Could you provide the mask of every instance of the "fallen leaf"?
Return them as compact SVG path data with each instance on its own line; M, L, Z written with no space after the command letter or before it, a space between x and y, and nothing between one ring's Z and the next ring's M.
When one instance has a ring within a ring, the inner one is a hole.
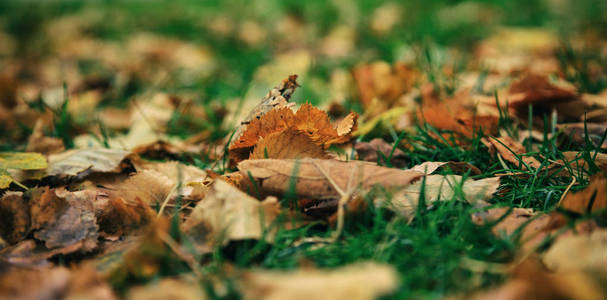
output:
M30 269L15 269L0 276L0 298L9 299L54 299L63 294L69 287L70 273L68 269L64 267L54 267L56 268Z
M111 288L99 275L92 266L86 265L71 270L64 267L14 268L9 268L0 275L0 298L7 299L55 299L59 298L72 299L112 300L117 298Z
M9 187L14 180L10 174L6 170L10 169L17 170L39 170L47 168L47 162L44 156L38 153L29 153L7 152L0 152L0 189L4 189Z
M265 114L260 119L254 118L246 127L246 129L243 133L229 148L231 159L237 162L248 158L250 152L252 147L257 144L258 140L267 136L272 133L283 131L292 126L294 121L295 116L291 109L287 107L284 107L272 110Z
M115 240L123 236L141 228L150 223L157 216L150 206L136 197L134 203L130 201L128 202L120 198L110 197L108 201L97 214L97 223L99 227L99 235L110 240Z
M576 88L572 85L561 80L557 81L553 81L546 75L540 75L529 73L513 83L510 87L509 91L508 102L509 107L514 110L517 116L522 119L527 119L529 112L529 105L533 105L533 115L538 116L536 125L543 126L543 115L550 115L553 111L557 111L558 122L574 122L579 121L583 117L586 106L577 93Z
M94 211L93 200L87 192L71 192L64 190L52 190L46 189L41 196L39 201L40 205L36 205L31 209L32 223L32 228L37 230L33 233L35 238L44 242L45 246L50 249L68 247L78 243L82 251L89 251L97 247L98 228ZM57 202L64 203L57 206L51 203ZM47 210L48 206L53 209ZM52 210L53 214L49 214Z
M405 166L407 162L407 157L403 151L396 147L389 144L380 138L375 138L368 142L356 142L355 147L359 159L362 160L372 162L382 162L387 163L384 159L389 159L389 161L393 166L401 168Z
M364 65L360 65L354 68L353 73L358 89L360 96L360 100L364 107L368 109L373 99L377 97L387 104L386 109L389 105L394 103L399 97L412 88L418 74L416 71L402 63L398 63L392 66L385 62L379 61Z
M0 199L0 237L8 242L8 243L13 244L25 238L30 229L30 224L29 205L21 192L6 192Z
M579 272L555 273L550 273L538 262L532 259L527 259L515 266L511 274L511 279L505 284L493 290L478 294L473 297L466 297L474 300L495 299L515 300L516 299L576 299L585 300L604 299L607 295L602 288L603 284L597 278L590 275Z
M441 100L431 84L422 87L423 100L422 105L418 106L416 113L418 122L422 123L426 123L437 129L451 131L464 137L471 138L481 130L485 134L496 134L498 127L498 117L491 115L478 115L475 111L473 104L465 105L469 102L470 96L466 93L461 93L449 98Z
M268 137L271 133L276 135L289 129L295 131L305 134L316 144L325 148L333 144L345 143L351 139L352 131L356 130L356 125L357 115L353 113L349 115L334 127L331 124L328 116L325 112L307 103L300 107L295 114L289 107L283 107L271 110L259 119L255 119L248 125L240 138L229 147L230 153L230 157L233 162L239 162L250 157L251 149L262 139ZM285 135L286 138L291 135Z
M332 180L338 188L344 191L360 187L367 189L375 185L380 185L385 187L398 186L405 186L424 175L416 171L402 170L378 166L372 163L357 161L344 162L335 160L308 159L296 160L259 159L243 161L237 165L244 178L251 177L256 180L259 187L264 191L271 194L283 194L290 190L292 183L296 194L301 197L315 199L340 197L339 193L331 183Z
M49 156L49 165L47 171L48 176L71 176L84 177L91 173L98 172L102 173L119 172L121 163L130 155L130 152L116 149L94 148L88 149L66 151L62 153Z
M291 129L270 134L258 142L250 156L249 159L262 159L266 158L279 159L313 158L326 158L327 156L322 147L313 142L305 133Z
M197 279L193 278L181 276L182 277L170 278L163 278L156 282L147 285L134 287L128 291L126 298L134 300L157 300L168 299L191 300L202 300L207 299L206 293L205 293Z
M586 135L585 133L587 129L588 134L588 138L594 145L598 145L602 149L607 149L607 139L602 141L603 136L607 130L607 125L603 123L567 123L563 124L557 124L557 129L563 132L563 135L571 141L575 145L586 145ZM601 146L597 144L602 142Z
M261 270L244 273L243 279L239 283L240 289L244 294L244 298L251 299L281 300L286 299L313 299L326 300L349 299L356 300L375 299L380 296L392 293L398 286L398 276L395 270L388 265L373 263L360 263L329 270L304 269L292 272L276 271L265 271Z
M451 161L447 162L425 162L421 164L414 166L408 170L412 170L422 172L428 175L431 174L440 169L449 169L456 174L463 174L470 171L470 175L480 175L481 171L476 167L466 162L456 162Z
M603 216L607 215L607 180L603 175L599 175L592 178L588 186L584 189L578 192L572 193L568 193L562 200L559 206L563 209L583 215L594 212L600 211Z
M598 229L588 234L570 235L558 239L548 250L543 257L543 261L548 268L554 271L560 272L581 271L603 271L607 270L607 256L605 256L607 249L607 230L603 229Z
M273 230L269 231L271 225L279 214L280 206L275 197L269 197L261 202L222 180L217 179L213 185L207 196L196 205L183 227L184 232L192 237L197 248L202 252L207 252L216 244L225 244L231 240L254 239L260 239L264 237L271 242Z
M292 95L299 86L297 82L297 75L290 75L289 77L283 80L280 84L269 91L267 95L263 98L261 102L250 111L249 115L242 120L241 125L237 130L234 135L235 140L239 140L244 131L248 129L250 124L255 120L259 120L267 113L275 109L278 109L286 107L289 100Z
M425 177L425 181L421 179L403 188L396 191L387 199L377 198L375 203L384 203L391 209L408 218L413 216L418 205L421 194L422 186L424 186L424 194L425 204L430 205L436 201L443 201L460 200L475 204L483 203L487 200L491 198L499 186L500 180L497 176L478 180L466 179L460 176L454 175L441 176L443 175L430 175Z
M521 161L523 162L522 167L523 169L527 169L526 165L535 169L539 168L542 164L538 160L531 156L524 155L526 151L523 145L506 136L498 138L492 137L489 140L489 141L497 151L505 160L514 164L517 166L521 165Z
M353 113L349 114L345 119L334 128L331 124L328 115L323 111L314 107L310 104L306 103L299 108L295 115L294 128L306 134L317 144L327 147L332 144L337 144L344 143L350 140L351 134L356 128L357 114ZM337 130L340 129L341 133Z

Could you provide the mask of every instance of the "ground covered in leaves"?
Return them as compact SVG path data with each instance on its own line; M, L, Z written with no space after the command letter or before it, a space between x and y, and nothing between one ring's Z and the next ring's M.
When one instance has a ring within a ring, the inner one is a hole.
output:
M607 39L607 8L603 1L491 1L408 1L403 3L380 1L227 1L129 2L0 2L0 298L5 299L418 299L607 299Z

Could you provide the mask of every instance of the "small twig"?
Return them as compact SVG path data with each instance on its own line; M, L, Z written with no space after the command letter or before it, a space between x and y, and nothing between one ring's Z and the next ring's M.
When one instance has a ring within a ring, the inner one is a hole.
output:
M563 193L557 204L558 207L559 205L560 207L561 203L568 193L571 188L576 182L576 177L574 176L573 175L571 183L568 185L566 189Z
M157 215L160 216L163 212L165 208L175 192L178 188L179 184L175 184L165 198L159 210Z

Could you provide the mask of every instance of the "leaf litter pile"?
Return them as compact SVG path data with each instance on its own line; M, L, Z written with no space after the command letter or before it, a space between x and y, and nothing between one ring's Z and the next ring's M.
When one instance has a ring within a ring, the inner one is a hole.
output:
M306 48L287 50L246 77L251 81L244 96L200 102L195 90L178 89L176 83L221 74L210 50L193 43L142 32L118 43L87 35L87 14L62 17L47 24L49 32L63 32L45 40L57 54L42 58L19 52L24 41L0 32L0 134L0 299L234 299L374 299L379 297L481 299L607 299L607 100L606 68L591 61L577 62L563 53L583 44L583 39L565 48L549 30L502 28L476 43L464 67L456 70L457 50L442 49L445 62L437 66L434 50L422 49L418 58L392 61L361 59L343 68L337 66L323 84L312 73L311 55L337 60L353 38L346 32L333 31L321 40L318 54ZM378 36L390 30L392 3L376 8L371 26ZM261 42L254 37L268 32L253 23L242 26L239 41L253 47ZM218 34L225 29L218 18L208 28ZM296 19L286 19L293 32L299 31ZM83 65L104 70L89 73Z

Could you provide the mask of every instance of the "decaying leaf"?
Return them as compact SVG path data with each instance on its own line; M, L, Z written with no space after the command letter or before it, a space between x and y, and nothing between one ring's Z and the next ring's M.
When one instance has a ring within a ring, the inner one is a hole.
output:
M244 178L252 177L263 191L272 194L284 194L292 188L298 196L306 198L317 199L336 198L340 195L336 188L346 191L360 187L367 189L375 185L380 185L385 187L404 186L421 177L423 173L415 171L402 170L378 166L372 163L357 161L344 162L335 160L305 159L299 160L287 159L283 160L271 159L246 160L237 165ZM331 182L335 182L335 188Z
M126 201L121 198L110 197L107 202L103 206L97 216L100 236L110 240L115 240L122 236L130 233L141 228L150 223L157 216L148 203L145 203L137 197L134 201Z
M125 159L130 155L130 152L116 149L94 148L89 149L71 150L58 154L49 156L49 164L47 172L48 176L84 176L91 173L98 172L102 173L119 172L121 163Z
M493 137L489 139L490 142L497 151L505 160L514 164L517 166L522 165L522 169L527 169L526 165L535 169L539 168L542 164L538 160L531 156L524 155L526 152L524 146L509 137L503 137L497 138Z
M586 132L587 130L589 142L590 141L602 149L607 149L607 139L602 141L603 136L607 130L607 124L601 123L568 123L564 124L557 124L557 128L562 131L564 136L567 138L569 138L574 145L586 145ZM602 145L597 145L602 142Z
M263 159L265 158L280 159L313 158L327 158L323 148L317 144L309 137L305 133L291 129L283 131L270 134L258 142L250 156L249 159Z
M370 300L389 293L396 289L398 282L397 272L390 266L376 263L360 263L331 270L304 269L293 272L269 271L253 271L245 274L239 284L241 290L247 299L258 299L275 300L290 299L297 300L309 299L332 300L344 299L361 300Z
M30 227L30 216L28 203L21 192L6 192L0 199L0 237L9 243L13 244L23 239L29 231Z
M95 215L93 200L90 195L86 191L78 192L71 192L63 190L52 190L46 189L40 197L39 204L41 205L33 206L31 210L32 222L32 228L38 230L34 232L34 237L39 240L43 241L48 249L69 247L75 244L80 244L83 251L87 251L91 250L97 246L98 228ZM57 202L62 203L57 206ZM49 207L53 209L48 210Z
M423 180L418 181L394 192L388 200L384 200L380 198L375 200L379 203L384 202L391 209L406 217L412 217L418 205L423 185L424 187L424 198L427 205L431 205L434 201L441 201L460 200L475 204L483 203L490 198L496 191L499 186L499 177L494 177L477 180L465 179L461 176L453 175L441 176L443 175L429 175Z
M218 179L213 185L207 196L198 203L183 226L184 232L192 237L197 248L204 252L208 251L215 243L226 243L231 240L252 239L259 239L263 237L272 241L272 234L271 225L279 214L280 206L275 197L269 197L261 202L222 180Z

